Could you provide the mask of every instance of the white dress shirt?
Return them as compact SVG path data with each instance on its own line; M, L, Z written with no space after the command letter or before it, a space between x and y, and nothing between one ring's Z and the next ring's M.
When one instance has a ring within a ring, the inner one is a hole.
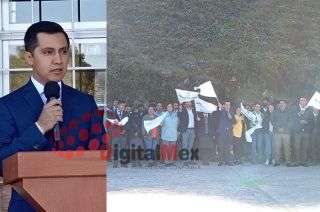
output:
M47 102L47 98L45 97L44 90L44 85L43 85L39 82L32 76L31 75L31 80L38 92L44 104L48 103ZM60 87L60 98L58 99L61 99L62 90L61 87L61 81L58 82L58 83Z

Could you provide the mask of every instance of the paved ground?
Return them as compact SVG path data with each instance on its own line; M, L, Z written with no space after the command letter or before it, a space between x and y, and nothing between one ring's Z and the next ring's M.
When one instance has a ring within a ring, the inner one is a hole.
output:
M108 212L129 211L149 212L160 211L198 211L208 211L212 212L216 209L223 209L223 211L295 211L320 211L320 166L302 167L297 167L291 168L283 166L277 167L258 165L244 164L232 167L226 166L219 167L214 163L209 166L193 166L188 169L179 164L176 168L169 168L159 167L150 169L145 166L138 168L114 168L108 163L107 187Z

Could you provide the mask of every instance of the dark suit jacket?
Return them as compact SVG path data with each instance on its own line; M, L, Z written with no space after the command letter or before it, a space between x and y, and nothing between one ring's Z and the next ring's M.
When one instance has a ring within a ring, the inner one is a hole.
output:
M35 124L40 114L44 105L40 96L30 79L27 84L15 91L5 96L0 99L0 155L1 163L4 159L18 152L31 151L51 151L56 145L49 133L43 136ZM60 125L61 140L56 149L61 150L94 149L105 149L104 139L105 131L102 120L103 114L99 112L93 97L76 90L62 83L62 95L63 121ZM34 211L30 205L16 192L13 189L9 206L9 211ZM0 165L1 177L2 175L2 162Z
M219 115L217 128L216 132L219 134L226 133L228 132L229 133L232 135L233 126L236 122L236 120L234 116L234 114L230 109L230 114L232 118L233 119L229 119L228 116L228 112L224 110L219 110Z
M200 121L197 121L197 131L199 136L205 135L205 118L203 113L198 113L198 115L200 119ZM208 114L208 135L211 137L215 136L215 131L214 118L212 114Z
M178 116L180 119L180 123L178 129L179 132L183 133L187 131L189 122L189 116L186 108L183 108L182 112L180 112L179 111ZM192 109L193 114L194 118L194 123L196 128L196 121L197 123L196 118L196 113L195 109Z
M292 132L295 133L303 132L310 133L312 129L313 116L312 111L310 107L306 108L303 114L299 116L299 113L301 110L299 105L292 107L291 113L292 127ZM300 120L304 120L307 121L307 124L302 124L301 125Z

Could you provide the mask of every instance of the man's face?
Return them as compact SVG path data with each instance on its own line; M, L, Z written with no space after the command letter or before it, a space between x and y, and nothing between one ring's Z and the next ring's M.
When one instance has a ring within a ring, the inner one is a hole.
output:
M55 81L57 82L62 80L66 74L69 60L69 49L67 41L63 33L57 33L52 34L44 33L38 33L37 36L38 42L38 46L34 49L32 55L29 51L25 53L25 57L28 63L33 69L33 77L43 85L49 81Z
M114 102L113 100L113 105L116 109L118 106L118 101L116 100Z
M231 104L230 102L225 102L224 106L225 110L230 110Z
M163 109L162 103L157 103L156 108L157 111L162 111Z
M261 105L260 104L256 104L254 109L255 111L255 112L259 113L261 110Z
M306 107L307 103L307 102L306 98L300 98L300 103L301 107Z
M178 103L174 103L173 106L174 110L178 110L179 108L179 107Z
M173 107L172 104L168 104L167 106L167 110L168 112L172 112L173 111Z
M139 112L143 112L144 110L144 106L139 106Z
M186 108L191 108L192 106L192 105L191 101L187 101L185 104Z
M284 101L280 101L279 106L280 110L283 111L284 111L286 107L286 103Z
M120 111L124 111L124 110L126 106L124 103L120 103L118 106L118 108Z

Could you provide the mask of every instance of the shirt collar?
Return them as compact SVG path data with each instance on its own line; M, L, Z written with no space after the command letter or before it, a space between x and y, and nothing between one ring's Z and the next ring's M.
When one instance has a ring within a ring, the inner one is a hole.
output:
M31 80L34 85L36 88L40 96L44 91L44 85L43 85L39 82L32 76L31 75ZM61 81L58 82L60 89L60 98L61 96Z
M299 104L301 110L306 110L307 106L304 107L304 108Z

